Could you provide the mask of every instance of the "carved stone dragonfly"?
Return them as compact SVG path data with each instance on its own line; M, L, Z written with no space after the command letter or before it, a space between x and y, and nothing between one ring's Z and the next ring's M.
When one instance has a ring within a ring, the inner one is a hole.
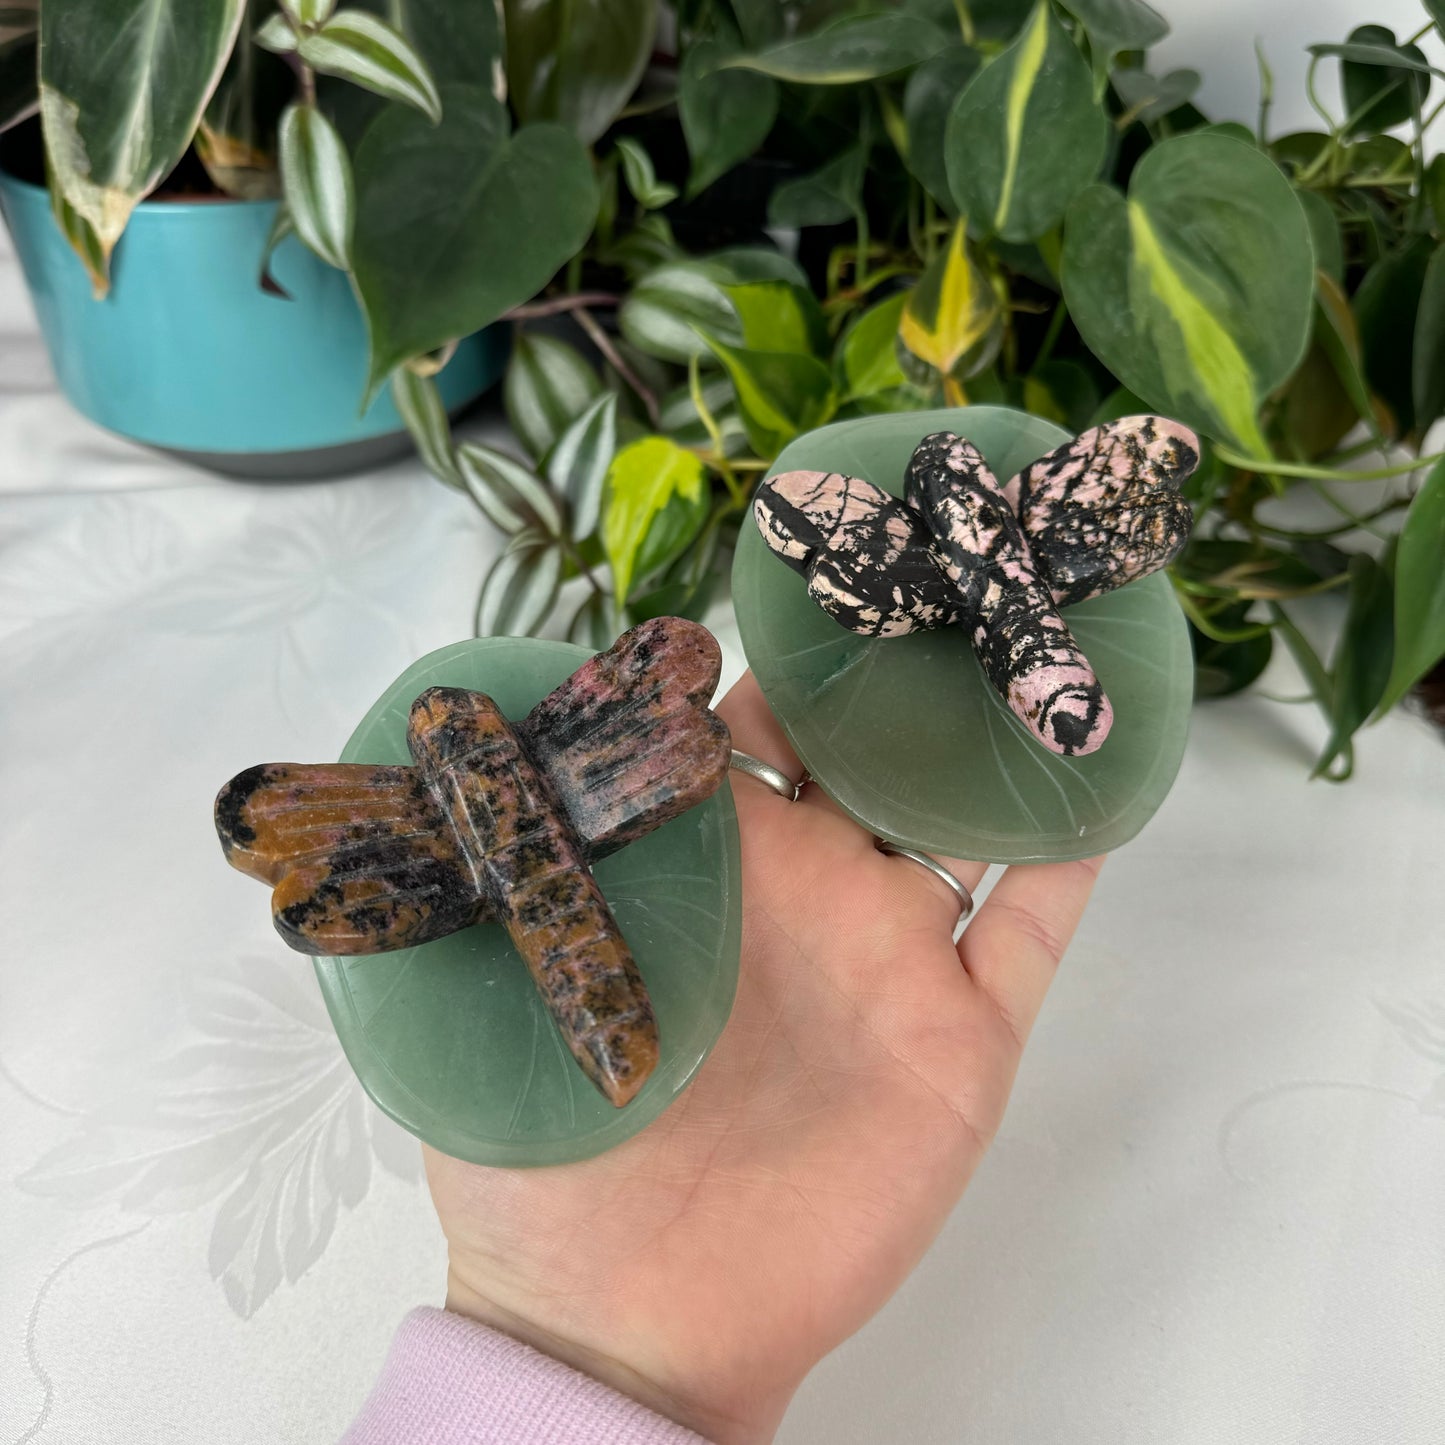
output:
M486 695L454 688L430 688L412 704L406 737L414 766L270 763L245 770L222 788L215 805L216 826L229 863L273 887L273 920L286 943L305 953L348 956L407 948L488 920L505 926L578 1065L610 1103L630 1103L658 1063L658 1026L643 980L589 866L711 797L726 774L730 752L728 729L708 708L722 665L717 643L703 627L678 618L659 618L631 629L513 724Z
M809 594L838 623L854 633L885 638L955 624L965 628L988 681L1039 743L1057 754L1084 755L1101 746L1113 721L1112 706L1058 609L1101 595L1168 565L1188 540L1192 511L1176 489L1198 464L1198 437L1180 424L1155 416L1135 416L1092 429L1031 464L1001 487L974 445L950 432L938 432L921 440L906 469L903 501L864 480L835 473L789 472L765 482L754 502L756 520L768 548L807 579Z

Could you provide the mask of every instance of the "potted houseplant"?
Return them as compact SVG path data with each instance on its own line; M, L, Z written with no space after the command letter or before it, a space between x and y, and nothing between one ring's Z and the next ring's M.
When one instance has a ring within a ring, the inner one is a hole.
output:
M1159 410L1190 423L1209 444L1189 493L1197 514L1194 540L1171 574L1195 640L1200 695L1226 695L1257 679L1277 642L1293 653L1331 730L1316 773L1348 777L1355 730L1404 698L1445 656L1445 461L1425 441L1445 409L1445 159L1426 152L1438 76L1416 43L1441 17L1427 6L1419 34L1402 39L1376 25L1312 48L1311 70L1340 65L1346 108L1316 131L1278 135L1269 127L1271 76L1262 66L1258 125L1214 124L1194 104L1196 73L1152 74L1145 53L1169 27L1140 0L998 0L975 5L760 6L700 0L678 7L671 94L640 90L597 144L604 199L593 236L545 296L523 307L504 394L521 453L453 445L426 380L409 376L410 415L437 474L466 489L511 538L479 594L479 631L536 630L558 610L572 635L597 641L656 610L697 611L721 571L754 482L790 440L830 419L967 402L1005 403L1078 429L1132 411ZM775 235L796 235L796 260L759 246L686 253L699 202L743 165L771 189L763 205ZM577 349L535 328L563 311L577 318L593 344Z
M13 124L0 151L0 197L62 388L81 411L110 429L227 471L258 475L299 476L348 469L410 448L401 419L385 395L364 406L367 330L343 268L349 235L312 228L293 238L280 191L299 185L318 148L342 146L341 127L359 128L386 95L440 114L428 50L486 80L495 54L495 26L481 25L454 47L410 13L415 39L370 12L299 3L286 12L261 0L195 0L149 7L33 0L0 12L0 126ZM444 405L456 410L494 382L505 356L505 335L495 331L462 338L436 379ZM314 19L318 65L264 48L269 23L273 45L286 46L286 14Z

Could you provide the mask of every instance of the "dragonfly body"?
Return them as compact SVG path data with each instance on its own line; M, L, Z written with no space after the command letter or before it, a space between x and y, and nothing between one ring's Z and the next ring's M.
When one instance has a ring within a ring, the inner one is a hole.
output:
M481 921L505 926L570 1051L588 1078L616 1106L630 1102L658 1062L660 1035L643 980L589 866L709 797L725 776L730 745L726 726L707 708L721 668L717 644L703 628L674 617L636 627L513 724L484 693L433 687L414 701L406 735L414 766L270 764L246 770L223 788L215 806L217 830L232 866L272 885L275 926L291 946L309 953L360 955L416 946Z
M753 510L769 549L805 577L812 598L850 632L886 638L953 624L964 626L986 675L1009 707L1044 747L1065 755L1089 754L1103 743L1113 719L1108 699L1058 609L1099 595L1166 565L1187 541L1191 511L1176 489L1198 462L1197 437L1177 423L1146 415L1095 428L1034 463L1001 488L975 447L949 432L934 433L921 441L908 465L902 501L867 481L834 473L790 472L768 480L759 491Z
M959 615L968 627L976 655L993 686L1044 746L1058 753L1083 755L1094 751L1108 734L1114 712L1095 674L1056 607L1051 590L1042 579L1017 518L977 450L965 440L944 432L926 438L915 451L905 478L905 499L934 522L931 554L960 599Z

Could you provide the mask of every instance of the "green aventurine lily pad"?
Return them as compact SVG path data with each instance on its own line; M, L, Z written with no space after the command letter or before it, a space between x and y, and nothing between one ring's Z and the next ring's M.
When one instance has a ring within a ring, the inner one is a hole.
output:
M1100 751L1086 757L1059 757L1038 746L990 687L961 628L951 627L889 640L849 634L810 600L804 579L768 551L751 518L742 531L733 572L734 601L747 661L807 770L844 809L875 834L893 842L955 857L1006 863L1081 858L1116 848L1139 832L1169 791L1182 757L1192 696L1192 659L1185 621L1166 577L1160 573L1064 613L1114 705L1115 722ZM943 429L964 435L979 447L1001 482L1069 437L1053 424L1002 407L977 407L862 418L829 426L798 439L779 456L771 471L824 470L858 476L899 495L908 458L921 437Z
M520 958L500 925L479 925L417 948L363 957L314 959L317 977L342 1045L363 1086L380 1107L416 1136L449 1154L481 1164L511 1167L558 1164L593 1156L624 1141L659 1116L686 1087L717 1039L729 1015L737 983L741 927L739 843L731 794L726 784L711 800L601 862L594 871L649 989L659 1023L662 1056L652 1077L628 1107L615 1110L590 1085L566 1050ZM408 668L369 711L342 752L342 762L409 763L404 733L410 703L429 686L442 685L485 691L513 718L520 718L592 654L580 647L519 637L467 641L431 653Z

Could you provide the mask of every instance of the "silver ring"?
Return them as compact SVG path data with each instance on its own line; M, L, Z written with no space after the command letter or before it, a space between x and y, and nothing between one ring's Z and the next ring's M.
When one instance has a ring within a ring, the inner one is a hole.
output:
M796 784L777 768L737 749L732 749L729 767L745 774L763 783L780 796L793 803L798 799L804 779Z
M877 845L878 851L888 855L904 858L923 866L953 891L957 896L961 906L959 921L967 919L973 911L974 901L971 892L958 878L927 854L910 848L894 845L880 839Z

